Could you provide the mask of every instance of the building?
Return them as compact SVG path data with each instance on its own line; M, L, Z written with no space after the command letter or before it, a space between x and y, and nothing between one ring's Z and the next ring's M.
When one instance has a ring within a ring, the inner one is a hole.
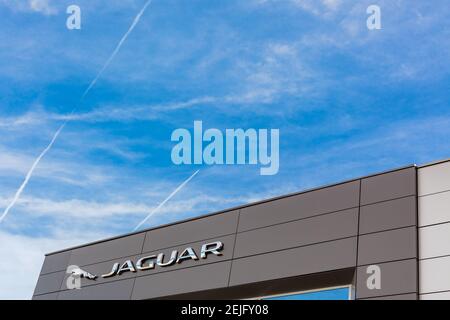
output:
M47 254L32 299L232 299L297 298L312 297L320 291L321 297L348 299L450 299L450 160L419 166L415 165L238 207L224 211ZM67 289L76 285L81 289Z

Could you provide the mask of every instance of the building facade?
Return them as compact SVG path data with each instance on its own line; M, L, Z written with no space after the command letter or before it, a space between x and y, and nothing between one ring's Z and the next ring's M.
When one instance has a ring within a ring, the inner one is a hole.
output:
M421 166L415 165L238 207L224 211L68 249L46 255L34 294L33 299L281 299L325 298L353 299L450 299L450 160Z

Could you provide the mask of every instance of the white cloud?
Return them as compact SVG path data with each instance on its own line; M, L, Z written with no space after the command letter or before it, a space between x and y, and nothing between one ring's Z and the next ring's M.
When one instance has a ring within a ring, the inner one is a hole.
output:
M77 160L69 161L62 159L56 159L53 157L40 164L36 174L37 176L49 179L60 181L77 186L92 186L96 184L102 184L111 180L111 171L99 166L91 165L87 163L81 163ZM6 148L0 145L0 175L1 177L22 175L28 171L34 157L26 151L15 151L10 148Z
M1 0L0 4L5 5L13 10L22 11L29 11L39 13L45 15L52 15L57 14L58 11L54 5L52 5L51 0L28 0L24 1L16 0Z
M321 16L326 17L332 13L336 12L340 7L342 3L342 0L287 0L292 3L297 7L304 11L317 16ZM284 0L257 0L256 2L257 4L278 3L288 2Z
M23 129L23 125L33 125L42 124L46 120L45 117L42 117L43 113L42 110L36 111L29 111L23 114L18 116L0 117L0 128L5 129Z
M70 114L59 114L47 112L41 107L17 116L0 117L0 129L14 131L24 131L24 126L44 126L50 121L75 121L91 123L144 121L163 120L170 116L170 112L204 106L212 108L219 108L225 104L260 104L270 103L282 94L293 93L293 81L307 76L306 71L293 64L295 59L293 48L286 45L270 45L271 57L267 56L266 63L245 66L246 78L245 86L242 91L221 96L202 96L182 101L178 101L161 104L118 106L111 105L98 107L86 112ZM285 68L280 64L280 60L275 56L285 59L290 55L291 69ZM291 72L293 67L297 69L293 76L288 78L280 73ZM122 150L116 149L118 154L123 153L124 157L129 158L132 154L124 154ZM252 114L262 109L251 109ZM221 111L233 111L226 108Z
M58 13L57 12L56 8L52 7L50 4L50 0L29 0L29 5L31 9L32 10L36 12L42 13L46 15L50 15Z
M111 201L105 202L76 199L64 200L54 200L47 198L29 197L24 197L17 202L17 209L29 213L34 217L46 217L63 220L72 219L102 219L121 216L125 217L135 217L147 214L154 209L157 205L167 194L161 192L146 201L152 205L136 202L117 202ZM200 193L195 195L182 195L170 202L160 210L160 214L176 214L188 212L200 207L225 207L231 203L246 202L253 198L246 197L236 198L231 198L212 196ZM7 205L9 199L5 198L0 198L0 207ZM155 186L159 191L163 185ZM165 189L170 190L165 183Z
M55 218L62 218L66 219L77 218L90 219L94 218L101 219L114 216L127 215L139 215L150 211L151 207L141 203L107 202L89 201L74 199L61 201L44 198L24 197L17 202L17 207L26 212L32 212L33 216L47 216ZM0 199L0 206L5 205L7 199Z
M342 2L342 0L322 0L322 3L328 8L334 10L338 9Z

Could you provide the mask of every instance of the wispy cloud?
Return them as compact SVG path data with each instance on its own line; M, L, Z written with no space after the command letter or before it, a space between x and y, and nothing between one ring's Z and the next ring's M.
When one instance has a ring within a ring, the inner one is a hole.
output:
M55 8L50 4L50 0L29 0L29 5L30 7L33 11L42 13L46 15L50 15L58 13L57 12L56 8Z
M42 162L39 167L39 170L34 173L41 178L46 178L49 180L80 187L91 187L104 184L111 181L112 175L111 169L104 165L94 164L87 161L81 161L73 158L69 160L63 157L53 157L46 162ZM29 169L29 165L34 159L30 153L23 150L14 150L11 148L6 148L0 145L0 172L3 178L10 177L18 177L27 173ZM2 191L6 191L4 188Z
M54 15L58 13L57 9L54 5L51 0L1 0L0 3L14 10L34 12L46 15Z
M172 192L170 197L164 192L160 191L139 202L128 193L123 201L117 201L118 195L104 201L76 199L62 200L39 197L23 197L17 201L16 208L23 213L23 220L46 218L54 222L55 226L71 221L71 227L75 230L82 230L84 225L89 225L90 230L104 230L104 225L92 226L91 221L108 221L112 224L117 223L116 228L128 221L127 225L138 220L155 223L149 218L154 218L169 215L170 219L177 219L181 215L194 214L198 212L208 213L214 210L222 210L232 206L257 201L268 197L277 195L283 191L253 193L236 196L211 195L201 190L194 191L190 190L178 194L178 198L173 198L198 172L197 170L190 178L186 180ZM151 184L160 190L169 188L169 183L156 182ZM8 204L8 199L0 197L0 207ZM149 205L155 203L163 197L167 197L157 205ZM123 220L110 220L114 218ZM164 201L165 205L161 206Z
M291 0L296 6L307 12L311 13L315 15L323 15L331 13L329 12L334 12L338 9L342 2L341 0Z
M300 9L308 13L312 14L316 16L325 16L338 10L342 4L343 0L283 0L256 0L256 3L260 4L269 4L267 3L276 4L291 3Z
M275 98L288 90L278 91L282 87L281 83L276 85L279 88L263 88L264 82L269 81L274 85L275 78L269 79L269 74L260 74L253 77L256 86L250 90L239 93L220 96L202 96L181 101L143 105L125 105L121 106L113 105L102 106L86 112L62 114L47 112L43 109L36 111L29 111L21 115L0 118L0 128L7 130L22 130L24 125L33 126L38 125L42 125L49 121L61 121L97 123L113 121L125 122L138 121L159 120L163 119L175 111L185 110L193 108L202 107L213 108L217 111L230 112L237 112L226 107L228 105L236 105L249 104L253 105L273 102ZM242 112L247 112L255 113L254 109L243 109ZM256 112L268 112L260 110ZM255 87L260 85L260 89Z
M74 218L98 219L102 219L110 217L127 216L140 216L152 210L152 207L142 203L122 202L109 202L89 201L76 199L56 201L47 198L25 197L17 201L17 207L26 212L33 212L32 216L35 218L42 217L65 220L70 220ZM7 199L0 199L0 205L4 205L7 201Z

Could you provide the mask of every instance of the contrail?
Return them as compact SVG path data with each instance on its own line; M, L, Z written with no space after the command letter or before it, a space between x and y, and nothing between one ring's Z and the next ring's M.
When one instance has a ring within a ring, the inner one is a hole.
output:
M90 84L83 94L81 99L85 99L84 98L95 84L104 71L109 65L114 58L129 35L133 30L139 21L141 17L152 0L148 0L140 11L135 18L133 22L128 30L121 39L116 47L108 59L92 82Z
M198 170L195 172L186 180L180 185L163 201L154 209L148 214L146 218L141 221L134 229L135 232L138 228L139 228L152 216L168 201L180 190L201 170Z
M9 211L15 204L16 203L27 184L34 170L40 161L51 148L62 130L66 124L66 122L64 122L59 128L54 135L51 141L34 162L32 166L26 176L22 184L17 191L12 201L5 210L0 218L0 223L2 222L9 212Z
M0 224L8 214L10 210L15 204L26 186L34 171L36 167L40 161L51 148L64 127L67 124L68 120L66 120L55 133L50 143L38 157L34 162L32 166L28 172L22 184L17 191L12 201L4 211L0 218ZM148 0L144 5L135 18L132 23L128 30L121 39L116 47L106 62L96 76L91 82L88 87L84 92L80 100L83 100L86 95L90 91L104 71L109 65L129 35L135 27L139 21L145 10L151 2L153 0ZM77 107L72 110L71 115L73 114Z

